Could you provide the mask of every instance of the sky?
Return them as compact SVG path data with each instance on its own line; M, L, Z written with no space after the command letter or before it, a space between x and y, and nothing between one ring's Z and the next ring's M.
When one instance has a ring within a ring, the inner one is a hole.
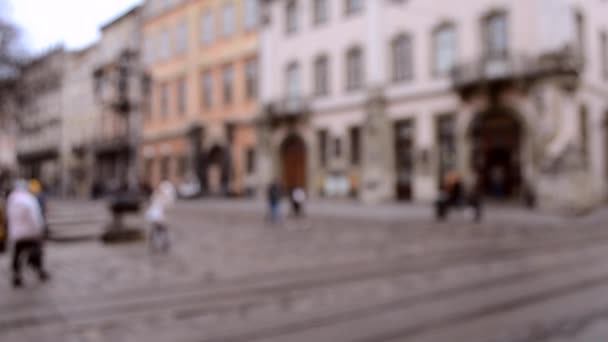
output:
M135 5L142 2L141 0L9 0L9 16L23 31L25 44L33 52L39 52L62 42L67 48L75 49L89 45L98 37L99 27Z

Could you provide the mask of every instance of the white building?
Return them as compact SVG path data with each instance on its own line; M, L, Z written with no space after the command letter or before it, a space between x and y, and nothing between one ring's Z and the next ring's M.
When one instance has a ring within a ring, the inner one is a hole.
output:
M366 201L401 199L428 201L436 199L442 174L457 169L469 184L478 183L480 191L500 197L516 199L532 193L542 207L584 209L607 197L608 179L608 3L600 0L472 0L452 1L430 0L277 0L264 2L265 23L261 30L261 94L263 106L259 120L259 176L262 187L276 176L288 187L303 185L312 193L336 196L355 195Z

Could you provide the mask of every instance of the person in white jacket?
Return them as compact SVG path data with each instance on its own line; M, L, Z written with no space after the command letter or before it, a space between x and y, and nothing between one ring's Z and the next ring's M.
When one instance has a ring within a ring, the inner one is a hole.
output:
M168 181L163 181L154 192L152 196L151 203L146 213L146 219L151 226L150 239L151 247L156 250L168 251L170 247L170 238L166 220L166 209L174 203L176 199L176 191L174 186Z
M28 264L36 270L41 281L46 281L49 277L43 266L43 249L44 221L39 203L35 196L29 192L25 181L16 181L14 191L9 195L7 203L7 217L9 236L13 249L12 263L13 279L13 287L22 287L21 266L22 256L27 256Z

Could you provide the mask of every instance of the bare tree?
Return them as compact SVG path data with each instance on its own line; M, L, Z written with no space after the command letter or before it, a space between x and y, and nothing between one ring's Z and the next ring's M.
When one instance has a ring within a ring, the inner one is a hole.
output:
M25 55L19 28L6 17L0 15L0 116L5 115L9 115L14 112L14 107L22 101L21 87L19 87L19 78L20 72L25 60ZM8 4L4 1L0 0L0 13L7 13ZM0 121L5 120L17 120L17 117L10 118L0 117Z

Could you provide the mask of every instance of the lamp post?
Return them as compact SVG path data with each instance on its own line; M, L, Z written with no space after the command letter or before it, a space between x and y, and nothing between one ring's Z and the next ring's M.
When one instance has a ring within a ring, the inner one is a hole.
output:
M109 242L131 240L139 238L142 234L136 229L125 229L123 221L124 214L138 212L141 204L138 181L137 154L139 139L140 124L138 99L140 99L141 88L145 87L143 72L137 69L136 52L126 49L125 48L114 63L99 68L94 74L95 84L95 96L100 104L103 115L107 111L121 118L125 124L125 135L122 142L126 145L126 157L125 174L121 175L121 185L117 192L113 194L109 206L112 213L113 220L102 237L104 241Z

